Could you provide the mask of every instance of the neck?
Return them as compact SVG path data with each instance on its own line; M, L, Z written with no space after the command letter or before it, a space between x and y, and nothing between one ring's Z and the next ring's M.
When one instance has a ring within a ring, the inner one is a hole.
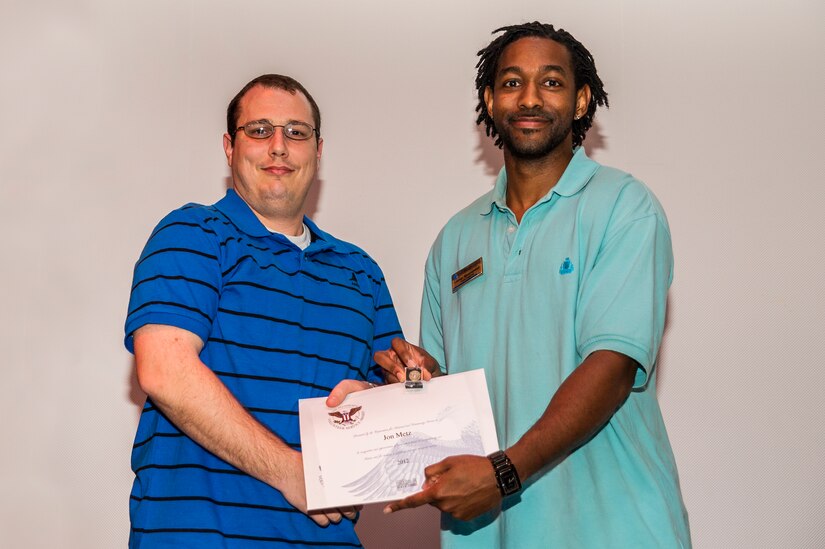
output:
M271 232L276 232L284 235L295 236L299 236L303 234L303 214L296 219L291 219L289 220L281 218L273 219L269 217L265 217L252 210L264 226Z
M507 205L514 213L519 223L525 212L552 189L564 173L573 155L568 143L564 143L543 157L534 159L527 159L513 156L508 149L504 148L504 157L507 180L506 199Z
M247 205L253 213L268 231L293 236L300 236L303 232L303 223L304 213L303 209L299 211L290 210L289 212L285 212L277 210L272 210L264 212L258 211L236 188L235 192Z

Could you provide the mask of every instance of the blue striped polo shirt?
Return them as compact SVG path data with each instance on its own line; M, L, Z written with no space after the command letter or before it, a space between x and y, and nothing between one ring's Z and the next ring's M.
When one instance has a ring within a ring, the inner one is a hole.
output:
M360 248L330 236L305 217L313 239L303 252L282 235L270 233L233 189L223 199L211 206L188 204L165 217L153 231L136 265L126 325L125 346L133 353L133 332L145 324L171 325L196 333L205 343L200 357L250 413L292 448L300 450L298 399L325 396L343 378L379 381L379 370L372 359L374 351L386 348L401 331L386 283L378 265ZM131 457L135 477L131 497L131 547L360 547L351 520L323 528L290 505L276 489L243 473L200 447L176 428L148 399L142 412Z

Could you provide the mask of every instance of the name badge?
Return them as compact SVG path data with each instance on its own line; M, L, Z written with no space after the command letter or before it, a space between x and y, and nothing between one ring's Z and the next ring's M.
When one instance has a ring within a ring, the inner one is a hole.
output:
M459 288L483 274L483 261L481 257L453 274L451 278L452 286L452 292L455 293Z

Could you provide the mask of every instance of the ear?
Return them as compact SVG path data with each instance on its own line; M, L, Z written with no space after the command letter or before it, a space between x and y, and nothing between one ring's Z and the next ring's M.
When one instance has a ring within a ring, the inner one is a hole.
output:
M317 150L316 155L317 161L320 161L322 155L322 151L324 142L323 138L319 138L317 145Z
M223 145L225 153L227 159L227 163L230 167L232 166L233 146L232 140L229 134L225 133L223 136Z
M486 106L487 110L487 114L492 118L493 100L493 93L491 87L487 86L484 91L484 99Z
M591 98L591 93L589 85L585 84L577 91L575 116L577 120L582 117L587 113Z

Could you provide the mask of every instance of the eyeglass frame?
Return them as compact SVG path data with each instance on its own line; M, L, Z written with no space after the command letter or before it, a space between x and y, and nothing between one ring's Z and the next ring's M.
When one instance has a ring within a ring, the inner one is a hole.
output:
M270 139L274 133L275 128L281 128L283 136L287 139L298 142L307 141L312 138L312 133L316 135L316 140L320 139L320 134L316 128L305 122L299 121L291 121L284 124L274 124L270 121L266 119L260 119L251 121L244 125L237 127L232 134L233 141L239 130L244 130L244 134L253 139L259 140ZM264 122L273 127L273 134L266 137L253 136L246 132L246 127L252 124L264 123ZM286 126L299 124L310 128L311 134L305 139L296 138L287 134L286 131Z

